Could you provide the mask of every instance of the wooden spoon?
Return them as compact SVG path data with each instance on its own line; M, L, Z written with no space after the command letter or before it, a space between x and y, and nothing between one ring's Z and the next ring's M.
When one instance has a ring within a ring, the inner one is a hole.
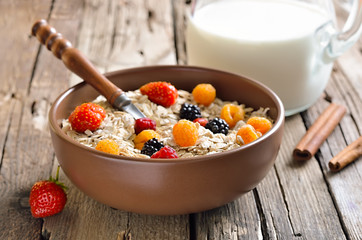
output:
M106 97L108 102L113 106L129 113L136 119L146 117L136 106L132 104L130 100L123 91L111 82L95 68L91 62L77 49L72 47L72 44L59 33L43 19L34 22L32 29L32 35L37 37L38 40L43 44L58 58L62 60L66 67L96 89L99 92Z

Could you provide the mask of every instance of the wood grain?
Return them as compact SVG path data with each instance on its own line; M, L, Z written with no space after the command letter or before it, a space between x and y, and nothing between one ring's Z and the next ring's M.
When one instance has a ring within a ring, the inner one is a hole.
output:
M362 39L336 61L333 73L324 95L307 111L286 119L283 142L274 167L260 184L252 191L238 199L217 209L194 214L162 217L138 214L113 209L90 198L78 190L61 171L60 177L68 186L68 202L62 213L45 219L36 219L31 216L28 201L29 191L35 181L48 178L51 173L55 174L58 163L54 155L47 124L47 113L56 96L80 80L72 74L48 50L41 48L38 41L29 37L32 22L44 17L91 60L101 72L146 65L163 64L187 64L185 36L186 12L190 5L185 0L83 0L44 0L40 1L16 0L12 1L0 1L0 35L4 36L0 51L0 148L0 239L289 239L339 239L360 240L362 235L362 159L357 160L338 173L330 173L327 161L362 134L362 67ZM338 126L321 146L315 157L305 163L293 161L291 153L297 143L331 100L346 106L348 111Z
M328 162L344 148L362 135L362 68L360 67L362 60L362 37L350 50L337 59L332 76L326 89L326 94L335 102L345 105L348 110L347 114L342 120L338 127L327 140L325 144L320 147L320 154L316 157L318 158L335 205L345 234L351 239L359 239L362 235L362 186L361 181L362 161L361 157L338 173L333 173L329 171ZM317 112L321 110L321 107L325 106L325 102L320 102L308 110L306 117L313 121ZM339 18L340 25L344 20Z
M196 214L194 223L195 233L194 239L259 239L262 235L262 230L257 207L252 191L244 196L222 207Z
M0 164L1 168L0 179L0 239L40 239L41 219L34 219L30 214L28 202L28 196L31 185L37 175L41 175L45 172L49 173L49 169L41 169L37 167L38 162L43 163L52 152L49 145L49 137L32 127L32 102L27 95L32 85L32 73L38 50L38 44L33 42L29 38L30 33L27 24L43 13L46 17L51 7L51 1L42 1L41 3L33 1L0 1L0 34L4 36L0 50L1 57L0 62L0 114L1 118L0 131Z
M358 239L362 235L361 231L362 227L362 207L361 203L362 195L362 178L361 174L362 168L362 161L361 157L357 160L346 167L340 173L333 173L329 171L328 164L329 160L357 138L362 135L362 101L355 101L358 97L357 89L353 87L353 82L350 81L341 74L341 70L337 68L326 90L329 95L333 96L333 100L340 102L346 105L349 111L341 122L340 125L327 140L327 143L322 146L320 150L319 160L321 165L336 205L342 222L345 228L345 231L351 239ZM336 66L339 67L339 61Z
M109 0L105 1L87 0L84 9L84 15L82 21L82 26L79 30L79 37L78 41L75 45L81 51L103 72L107 72L120 69L146 65L161 64L176 64L175 52L173 45L173 32L171 14L171 6L169 1L162 0L162 4L155 0L149 1L121 1Z

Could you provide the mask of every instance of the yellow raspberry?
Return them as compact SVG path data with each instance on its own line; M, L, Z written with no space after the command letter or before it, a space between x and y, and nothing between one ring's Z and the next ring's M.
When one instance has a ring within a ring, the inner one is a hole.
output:
M232 104L227 104L225 105L224 105L221 111L220 117L225 120L228 124L230 128L233 128L236 124L239 121L244 119L245 113L242 107L238 105Z
M108 153L113 154L119 155L120 151L119 145L113 140L111 139L104 139L100 141L99 141L95 148L97 150Z
M272 122L266 118L264 117L252 117L248 119L247 124L248 124L252 125L255 129L257 131L262 132L260 133L264 134L269 131L272 127Z
M197 103L205 106L209 106L214 100L216 96L216 91L214 87L210 84L202 83L204 84L199 84L193 89L192 93L193 97L196 102Z
M238 131L236 137L236 142L241 145L244 145L249 143L259 138L262 134L254 129L254 127L248 124L244 124Z
M156 139L160 140L160 136L157 132L153 130L147 129L142 131L136 136L134 140L135 148L141 150L142 150L144 143L153 138L158 138Z
M195 145L197 140L198 140L198 129L195 123L192 122L188 120L183 119L174 125L172 133L173 133L174 140L176 144L182 147L186 147Z

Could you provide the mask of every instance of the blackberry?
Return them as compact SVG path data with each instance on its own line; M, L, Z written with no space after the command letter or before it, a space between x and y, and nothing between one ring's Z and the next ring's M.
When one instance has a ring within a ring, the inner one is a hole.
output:
M160 149L165 146L160 142L156 139L158 138L153 138L144 143L143 147L141 151L141 154L145 154L146 155L151 156L156 152L160 150Z
M206 130L207 129L208 129L214 133L214 134L219 133L224 133L222 134L227 135L229 129L229 125L226 122L226 121L220 118L215 118L211 120L205 125Z
M182 119L186 119L192 121L197 118L201 118L201 112L199 107L195 105L187 103L183 103L180 110L180 118Z

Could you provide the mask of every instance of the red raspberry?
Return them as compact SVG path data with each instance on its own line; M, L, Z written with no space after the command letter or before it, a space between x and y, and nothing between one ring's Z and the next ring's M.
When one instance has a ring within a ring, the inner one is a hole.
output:
M208 122L208 120L204 118L197 118L192 121L195 122L196 124L196 122L200 124L200 125L204 127Z
M135 128L135 133L138 134L144 130L150 129L151 130L156 130L156 122L153 120L149 118L140 118L136 120L135 123L134 130Z
M140 89L140 90L143 95L147 95L149 100L157 104L161 105L165 107L169 107L175 103L178 96L178 94L177 90L172 84L165 82L150 82L150 83L143 85Z
M162 148L157 152L152 155L151 158L178 158L178 156L176 152L172 147L166 146Z
M74 130L78 132L83 132L87 130L93 131L97 130L106 116L106 113L103 107L99 106L98 104L92 103L84 103L79 106L77 106L73 112L70 115L68 119L73 129Z

